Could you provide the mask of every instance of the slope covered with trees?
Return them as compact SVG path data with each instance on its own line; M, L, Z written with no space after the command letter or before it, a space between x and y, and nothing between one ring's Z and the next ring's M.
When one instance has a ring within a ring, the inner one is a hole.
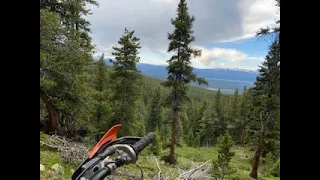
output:
M60 1L40 1L40 130L50 134L58 134L77 141L93 144L113 125L118 123L122 124L120 136L129 135L144 136L147 132L154 131L157 135L157 141L149 150L156 155L161 156L163 160L171 164L180 163L175 149L192 148L205 148L218 147L218 160L213 162L216 172L212 175L218 179L231 176L233 171L228 164L235 155L230 149L237 147L250 148L253 156L252 161L247 163L252 165L250 176L256 180L261 169L268 175L280 176L280 36L280 27L261 29L258 35L276 34L263 63L260 67L258 77L253 88L244 88L240 95L238 88L232 96L216 91L211 91L204 88L190 86L190 83L195 81L201 84L208 84L205 80L196 76L190 64L191 56L201 56L201 51L191 48L191 44L194 40L192 28L195 18L189 15L186 0L180 0L177 10L177 18L170 20L175 30L168 34L169 43L168 50L172 55L167 68L168 74L167 80L163 81L141 75L136 66L139 61L139 38L134 36L134 30L130 31L125 29L123 36L119 37L118 46L114 48L112 65L106 65L103 54L97 62L93 60L93 47L91 43L89 22L82 18L90 12L85 8L87 4L98 4L91 0L70 1L66 0Z

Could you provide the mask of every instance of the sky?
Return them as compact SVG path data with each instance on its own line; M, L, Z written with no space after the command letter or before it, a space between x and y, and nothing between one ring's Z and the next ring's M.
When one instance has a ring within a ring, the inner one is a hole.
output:
M202 50L202 56L191 60L193 67L204 69L217 68L235 68L251 70L257 70L259 65L262 63L267 52L270 41L264 38L256 38L255 34L260 28L271 27L275 25L276 20L280 18L279 11L275 0L187 0L190 15L194 15L196 19L194 23L194 35L196 40L191 45L194 47ZM167 34L173 32L173 26L170 22L171 19L176 17L176 11L179 0L99 0L99 7L93 6L89 6L92 14L85 18L91 22L91 31L92 41L95 46L96 56L100 56L103 52L106 57L111 57L112 47L117 45L119 39L123 33L125 28L135 31L135 35L140 39L140 43L142 47L139 52L140 62L159 65L165 65L173 54L167 52L169 42L167 38Z

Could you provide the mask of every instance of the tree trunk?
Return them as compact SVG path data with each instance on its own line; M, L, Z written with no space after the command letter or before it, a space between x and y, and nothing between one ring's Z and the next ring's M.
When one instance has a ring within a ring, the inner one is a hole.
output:
M177 89L178 88L174 87L173 92L174 92L174 96L172 100L173 122L172 120L172 134L170 150L169 161L170 164L174 164L176 163L175 152L175 147L177 135L178 123L178 105L179 101L177 95ZM178 82L178 84L181 80L181 73L175 77L175 82ZM180 47L178 47L177 57L177 61L180 62ZM181 43L179 42L178 42L179 44Z
M243 145L244 142L242 141L244 141L245 129L243 126L240 130L240 135L239 144L242 145Z
M52 101L48 96L45 91L40 88L40 98L42 99L46 106L46 109L48 113L48 127L46 129L46 133L51 134L51 133L55 133L58 127L58 124L60 117L58 110L57 110Z
M255 153L254 160L251 173L249 174L252 178L257 179L258 179L258 169L260 161L261 153L263 152L264 148L264 132L261 132L259 140L259 143L257 151Z
M169 162L170 164L174 164L176 163L175 154L175 146L176 142L177 130L178 114L178 112L175 108L173 111L173 115L172 130L172 134L170 150Z

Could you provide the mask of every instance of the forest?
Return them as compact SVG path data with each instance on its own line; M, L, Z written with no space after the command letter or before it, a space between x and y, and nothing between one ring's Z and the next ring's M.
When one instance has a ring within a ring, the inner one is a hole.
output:
M156 140L141 156L139 161L145 168L145 179L156 176L160 168L164 179L174 179L183 174L176 171L176 167L183 168L185 172L196 164L199 166L210 160L210 167L201 178L216 179L280 179L280 19L274 28L264 27L255 35L272 39L263 63L259 66L259 75L255 82L253 87L243 89L240 95L238 88L233 95L189 85L195 82L204 87L209 83L202 77L198 77L193 71L190 59L201 55L201 50L192 48L191 44L196 39L193 35L193 25L197 18L189 14L187 0L180 0L175 16L171 20L174 31L168 33L168 51L173 55L168 61L168 76L166 81L160 80L142 75L135 66L140 62L139 49L143 46L135 34L135 30L123 27L123 34L113 48L112 55L116 58L110 59L112 66L105 63L106 58L103 54L97 62L93 58L95 49L91 42L90 31L90 23L84 17L90 14L87 5L100 5L94 0L40 0L40 163L46 165L58 163L62 164L58 159L63 158L54 154L58 150L46 147L52 137L62 137L74 142L85 144L90 149L105 133L112 126L116 124L122 124L118 136L143 136L150 132L155 132ZM40 171L40 179L70 179L70 173L80 162L63 162L65 169L64 176L59 176L51 172ZM161 163L160 167L149 160L151 154ZM280 9L280 0L276 4ZM245 153L245 158L240 158Z

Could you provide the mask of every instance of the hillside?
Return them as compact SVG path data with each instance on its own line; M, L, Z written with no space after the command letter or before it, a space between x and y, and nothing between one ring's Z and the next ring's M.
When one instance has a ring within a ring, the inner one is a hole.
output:
M180 158L177 165L175 167L167 165L160 158L168 153L168 149L162 150L158 156L152 156L149 148L142 151L137 162L141 166L144 175L144 179L154 179L158 174L160 167L161 171L161 176L170 179L175 179L182 173L181 169L185 172L191 169L201 165L209 161L215 161L218 156L217 148L213 147L206 147L196 148L184 146L182 147L177 147L177 154ZM40 163L44 169L40 171L40 179L54 180L59 179L64 180L69 179L80 163L67 163L65 160L57 150L50 149L46 146L40 144ZM254 153L247 148L235 146L231 149L237 154L231 161L231 166L237 170L232 176L233 179L242 180L247 180L251 167L249 162ZM140 169L135 165L131 164L118 168L114 176L115 179L131 179L130 177L140 177ZM52 140L51 137L40 132L40 141L45 142ZM281 178L277 177L267 176L263 174L259 179L268 180L278 180ZM212 168L210 162L206 167L209 175ZM159 164L158 168L156 160Z
M280 180L280 20L268 12L268 24L255 21L254 26L257 38L242 29L247 22L242 22L243 18L266 20L260 17L255 8L262 3L251 6L247 3L240 7L225 9L231 4L217 3L198 3L182 0L171 2L124 3L120 4L96 0L54 1L40 1L40 179L52 180L69 179L73 174L81 179L102 180L110 174L112 179L137 179L178 180L187 179L202 180L206 179L225 180ZM77 167L87 159L84 169L90 168L89 173L78 173ZM271 40L261 44L254 41L264 36ZM127 136L128 140L113 142L117 138ZM132 146L113 146L118 143L127 143ZM136 137L146 137L138 142L133 142ZM193 58L198 58L199 66L194 63ZM101 161L108 156L112 161ZM111 172L116 166L119 167L115 173ZM234 67L224 69L211 67ZM251 13L241 13L249 9ZM276 7L281 7L278 0ZM114 147L105 149L110 144ZM95 163L99 163L101 168L97 167ZM139 178L141 169L143 177ZM138 162L127 166L122 165ZM131 10L138 7L138 11ZM164 9L168 10L159 14Z
M235 69L202 69L194 68L194 73L201 77L205 77L209 83L208 89L217 90L220 88L222 92L229 93L233 93L236 88L239 88L239 92L243 91L244 86L252 87L255 80L258 74L257 72L253 71L247 71ZM140 63L136 65L140 71L147 76L152 77L163 80L167 78L166 66L158 65L154 65L148 64Z
M168 95L169 91L169 89L161 85L161 84L165 81L155 77L151 77L143 73L142 74L142 79L143 85L142 87L144 96L151 97L158 87L160 88L162 93L162 97L166 97ZM199 101L204 98L207 97L214 99L214 97L217 91L217 89L209 90L211 89L204 87L206 86L194 86L190 85L189 87L188 94L189 97L194 100ZM108 65L107 66L107 71L110 73L112 71L112 67ZM229 93L224 93L224 95L228 96L231 94Z
M202 69L194 68L194 73L201 77L205 77L209 83L208 89L213 90L217 90L220 88L222 92L229 94L233 94L235 89L238 88L240 93L242 93L244 87L252 87L257 76L258 76L258 72L254 71L237 69L224 69L220 68L206 69ZM162 65L155 65L143 63L138 63L137 68L146 76L154 78L161 80L166 80L167 74L166 66ZM110 61L105 59L106 65L111 65ZM197 86L194 82L192 86Z

